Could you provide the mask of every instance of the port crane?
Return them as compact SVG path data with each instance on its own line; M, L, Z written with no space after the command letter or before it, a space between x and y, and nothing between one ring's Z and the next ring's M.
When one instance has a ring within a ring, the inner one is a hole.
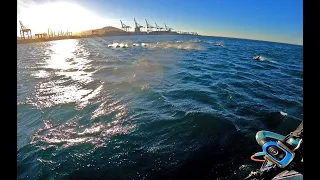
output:
M135 27L135 32L141 32L141 28L143 28L145 27L137 23L136 19L134 17Z
M145 19L147 26L147 32L152 32L153 28L155 28L155 27L149 24L146 19Z
M32 38L31 29L27 28L23 25L22 21L19 21L21 27L20 32L20 37L23 39L25 39L25 33L27 33L28 37L29 38L27 39Z
M164 26L165 24L165 28L168 32L169 31L173 30L173 28L169 28L165 23Z
M161 31L163 28L164 30L164 28L157 25L157 23L155 23L156 27L156 29Z
M120 21L122 26L122 30L123 30L127 32L128 32L128 30L132 27L130 26L125 25L120 19Z

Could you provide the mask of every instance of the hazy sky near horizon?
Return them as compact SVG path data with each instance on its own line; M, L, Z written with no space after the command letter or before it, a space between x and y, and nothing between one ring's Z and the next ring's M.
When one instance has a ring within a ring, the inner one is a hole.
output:
M64 0L18 0L17 14L18 18L17 23L18 27L17 32L18 36L20 27L19 20L23 22L26 27L31 29L35 33L44 32L48 29L76 31L85 30L107 26L112 26L121 28L120 19L129 26L134 27L134 23L133 18L136 18L139 24L146 26L145 19L152 25L156 23L160 26L164 26L164 23L175 30L198 32L199 34L204 35L231 37L262 40L288 43L303 45L303 0L197 0L164 0L160 1L156 0Z

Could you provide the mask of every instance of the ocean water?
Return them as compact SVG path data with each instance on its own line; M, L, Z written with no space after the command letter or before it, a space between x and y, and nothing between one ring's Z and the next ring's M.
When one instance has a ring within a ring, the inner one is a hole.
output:
M252 170L261 165L250 160L250 155L262 150L255 141L255 133L260 130L269 130L285 135L296 128L303 119L303 46L268 42L218 37L192 36L121 36L117 37L91 38L54 41L41 43L17 45L17 179L124 179L242 179ZM263 58L259 62L252 59L259 55ZM123 44L119 49L115 43ZM127 43L127 48L120 48ZM134 42L140 46L133 46Z

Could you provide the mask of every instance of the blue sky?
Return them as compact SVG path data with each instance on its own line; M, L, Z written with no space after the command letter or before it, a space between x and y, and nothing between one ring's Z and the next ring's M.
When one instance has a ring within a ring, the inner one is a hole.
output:
M154 25L155 21L159 26L164 26L164 23L178 31L195 31L202 35L206 35L230 37L263 40L296 44L303 44L303 0L70 0L68 1L78 5L93 13L106 23L103 27L109 25L121 28L120 19L125 23L133 27L134 23L133 18L135 18L141 25L145 26L145 18L150 23ZM31 3L38 4L49 2L47 1L25 0L18 0L18 18L20 13L19 6L19 1L25 4Z

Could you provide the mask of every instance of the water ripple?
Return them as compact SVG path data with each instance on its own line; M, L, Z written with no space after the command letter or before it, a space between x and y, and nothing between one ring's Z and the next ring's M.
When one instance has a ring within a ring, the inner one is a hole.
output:
M17 78L17 99L18 119L17 126L18 150L17 155L18 179L180 179L188 177L195 179L227 179L231 176L241 180L251 164L244 159L256 151L257 145L254 138L255 133L262 129L274 131L285 134L293 130L303 118L303 98L302 46L218 37L176 36L120 36L118 37L90 38L18 45ZM127 48L107 47L116 43L128 44ZM258 53L263 57L263 61L252 60Z

